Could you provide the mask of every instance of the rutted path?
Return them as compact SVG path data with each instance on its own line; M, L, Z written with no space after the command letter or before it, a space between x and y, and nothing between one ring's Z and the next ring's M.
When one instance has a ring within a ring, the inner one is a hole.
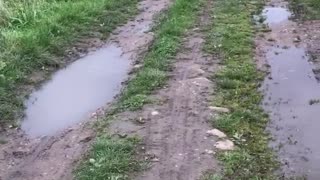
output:
M72 179L72 172L74 163L83 153L87 149L94 134L89 123L81 123L68 128L53 136L45 136L37 138L30 138L23 133L20 129L18 132L8 132L7 137L8 143L4 145L1 145L0 156L0 179L46 180L47 179ZM115 45L120 47L123 51L122 55L129 56L131 60L135 60L139 54L147 49L149 44L153 38L153 34L148 31L152 23L153 16L166 8L169 4L170 0L160 0L156 1L150 0L146 0L139 3L140 14L133 20L123 26L118 28L110 38L110 40L106 45L106 47ZM98 113L102 113L103 111L100 109ZM104 83L108 82L100 82Z
M183 47L175 58L176 61L172 70L168 84L165 88L158 91L151 98L156 99L158 103L147 105L140 111L131 113L131 112L122 113L115 122L109 128L118 133L138 134L143 137L143 149L152 163L150 168L134 179L139 180L158 180L162 179L169 180L194 180L198 179L207 171L217 170L217 161L213 158L214 148L217 139L213 137L208 137L206 133L210 128L209 120L212 118L213 112L209 108L209 94L213 89L213 83L208 79L217 67L217 62L207 55L202 52L204 40L201 31L210 20L207 10L210 9L210 2L207 3L208 9L203 11L196 27L188 32L183 41ZM144 119L146 122L139 125L133 121L135 119Z

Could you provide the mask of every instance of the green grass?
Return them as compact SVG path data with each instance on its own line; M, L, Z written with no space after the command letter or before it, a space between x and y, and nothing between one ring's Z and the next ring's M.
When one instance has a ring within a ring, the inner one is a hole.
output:
M200 0L176 0L167 11L162 13L159 17L153 30L155 34L155 38L149 50L145 55L143 61L143 66L134 76L129 82L127 86L121 95L115 110L108 114L104 121L97 123L97 129L101 132L98 134L104 134L104 127L108 126L108 122L116 116L117 113L125 110L133 110L141 109L147 103L152 102L149 96L153 91L165 85L168 78L168 72L170 71L172 62L182 44L182 39L187 30L191 28L196 19L196 15L200 5ZM77 179L84 180L97 180L120 179L128 179L133 172L141 169L140 163L134 159L135 153L133 153L136 146L130 140L114 140L111 138L102 138L98 137L97 141L90 151L90 155L84 158L80 166L76 168L75 173ZM91 162L101 162L97 165ZM128 151L128 146L130 147Z
M296 17L297 17L303 20L313 20L320 19L320 1L318 0L290 0L291 8L293 11Z
M128 179L130 172L136 171L141 168L141 164L139 160L135 159L135 153L136 147L139 141L134 138L118 139L114 139L110 137L99 137L96 141L93 146L94 151L91 151L87 158L88 158L88 161L84 161L78 168L75 172L75 176L77 180L109 180L117 179L119 180Z
M145 57L143 63L143 68L136 74L135 78L131 80L122 94L118 106L120 110L136 110L142 108L144 104L148 103L151 101L148 97L154 90L165 85L166 81L168 78L167 72L170 70L172 61L181 45L182 36L185 34L186 30L192 26L195 20L195 13L200 6L199 0L177 0L169 10L158 18L158 25L154 28L155 34L155 40Z
M17 119L23 107L24 93L19 90L21 86L32 83L28 79L29 75L34 72L53 70L57 69L67 59L63 57L67 48L72 46L77 40L86 37L93 37L92 32L100 32L102 38L106 38L113 29L120 24L125 22L129 17L137 12L136 7L138 0L38 0L30 0L26 1L14 0L0 0L0 118L0 124L13 123L13 119Z
M217 93L213 102L217 106L230 108L231 112L220 116L212 122L214 126L227 133L230 138L234 141L237 147L235 151L223 152L219 153L218 158L223 162L223 179L239 179L243 180L256 179L275 179L273 172L277 167L277 162L271 150L268 146L268 134L264 131L268 121L267 116L260 107L262 96L258 90L260 83L263 79L263 74L257 70L254 60L254 41L255 31L253 19L253 15L259 12L262 6L262 1L240 0L215 0L212 11L213 24L209 27L205 49L208 53L212 53L216 56L222 59L223 69L215 74L214 79L217 83Z

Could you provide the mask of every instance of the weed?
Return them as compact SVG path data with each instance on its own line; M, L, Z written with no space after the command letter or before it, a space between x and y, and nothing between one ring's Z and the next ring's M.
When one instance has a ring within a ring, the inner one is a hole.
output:
M274 179L273 171L277 168L277 163L272 152L268 147L268 135L264 131L268 120L266 115L261 108L260 104L262 97L258 90L261 80L263 80L263 74L257 71L253 58L254 46L253 38L255 33L253 15L257 13L261 9L262 5L261 1L242 0L244 1L232 0L216 0L212 12L213 22L208 32L205 50L209 53L213 53L223 59L223 69L216 73L217 87L217 93L214 105L230 108L231 113L219 116L219 118L213 121L214 126L223 130L234 140L238 147L235 151L223 152L219 153L218 158L224 163L223 179Z

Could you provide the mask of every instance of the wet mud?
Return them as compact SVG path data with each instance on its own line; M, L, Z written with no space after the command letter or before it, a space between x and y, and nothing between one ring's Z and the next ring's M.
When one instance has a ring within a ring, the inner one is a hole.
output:
M271 121L268 128L271 133L273 139L270 143L271 147L276 151L281 163L281 173L283 178L299 177L303 177L307 179L315 180L320 177L320 146L317 142L319 132L318 128L320 124L318 120L320 115L320 85L317 80L313 70L314 66L310 61L310 56L307 49L307 44L303 43L299 24L290 20L292 15L288 9L288 3L279 1L271 1L265 8L262 15L266 18L265 22L272 31L268 33L265 33L257 38L257 55L258 62L267 64L268 70L268 74L261 88L264 94L263 106L265 110L269 115Z
M119 91L121 82L126 79L126 75L130 70L140 54L147 50L153 38L153 33L149 32L153 23L153 16L168 7L170 2L169 0L144 0L139 3L139 7L140 13L131 21L115 30L105 45L99 45L98 49L92 48L94 51L63 69L54 74L51 79L36 91L32 93L27 103L26 116L22 124L22 129L7 131L3 138L8 142L0 146L0 179L9 180L17 179L32 180L72 179L72 171L75 164L81 156L86 151L95 135L91 127L95 119L103 116L108 107L108 104Z

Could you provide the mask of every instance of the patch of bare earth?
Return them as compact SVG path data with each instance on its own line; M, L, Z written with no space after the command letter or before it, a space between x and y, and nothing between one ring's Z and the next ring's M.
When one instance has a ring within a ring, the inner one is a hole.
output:
M6 139L7 143L0 145L0 179L7 180L23 179L24 180L53 180L72 179L72 170L76 162L88 148L95 134L91 125L96 116L89 121L73 126L53 136L49 136L37 138L31 138L26 135L19 129L7 131L1 134L1 138ZM125 55L129 55L133 61L136 59L137 55L146 50L153 39L153 33L148 32L152 23L153 16L166 8L169 4L171 0L144 0L139 3L140 12L135 19L116 29L110 39L106 44L115 44L121 47ZM103 116L104 111L100 109L97 116ZM97 43L98 47L102 43Z
M303 42L307 44L307 48L308 52L311 56L310 61L312 62L313 66L313 71L315 74L317 80L320 81L320 20L310 20L312 21L307 21L300 24L301 33L299 33L303 35Z
M144 172L136 176L135 179L142 180L195 180L200 178L205 172L209 171L213 172L218 170L217 162L213 156L216 150L213 145L216 145L217 138L212 136L208 136L207 131L211 129L210 120L214 114L213 110L209 108L210 97L213 90L214 83L209 78L217 67L217 61L202 51L204 43L204 36L201 31L210 19L207 11L203 11L198 20L199 24L187 33L183 41L183 47L177 55L174 62L173 69L170 73L170 79L166 87L156 92L152 96L156 103L145 106L142 110L135 112L127 112L121 113L109 128L114 133L125 133L131 135L137 134L143 138L143 144L141 148L145 151L145 158L151 162L150 167Z

